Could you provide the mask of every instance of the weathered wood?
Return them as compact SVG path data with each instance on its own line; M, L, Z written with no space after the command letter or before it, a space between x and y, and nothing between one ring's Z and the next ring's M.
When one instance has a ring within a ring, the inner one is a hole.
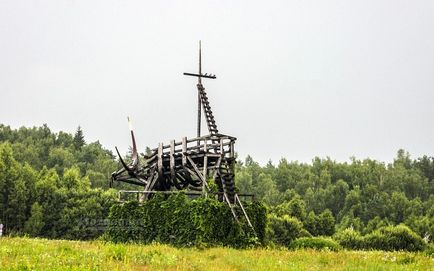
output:
M224 191L223 194L225 200L229 206L233 216L237 222L239 222L233 206L230 202L226 193Z
M175 159L174 155L175 147L175 140L172 140L170 144L171 145L170 150L170 165L171 179L173 182L176 177L175 168Z
M123 168L112 174L112 180L125 182L142 186L145 191L137 197L140 202L152 196L157 189L168 193L173 189L181 190L186 188L190 190L199 190L201 195L205 196L209 193L208 178L213 177L219 189L218 199L227 202L235 219L239 221L235 209L236 204L240 206L250 226L250 223L241 202L234 189L234 173L235 153L234 146L236 138L231 136L220 134L212 110L209 99L202 84L201 78L215 78L209 74L202 75L200 63L199 74L190 74L198 77L197 91L198 97L198 107L197 138L189 138L183 137L181 141L170 140L170 144L159 143L157 148L151 150L151 155L144 155L142 165L136 155L133 164L128 165L123 162ZM201 137L201 119L202 111L206 121L209 134ZM133 143L135 147L134 135L131 131Z
M187 148L187 139L188 138L184 137L182 139L182 165L185 166L187 162L186 156Z
M195 172L196 172L197 175L201 180L204 184L206 188L209 188L206 180L205 175L204 177L200 171L197 166L192 159L188 156L187 158L190 163L193 167Z
M222 157L221 154L217 162L216 167L217 169L221 167L220 166L222 159ZM213 179L216 179L217 177L218 171L215 171L213 177Z
M207 144L206 143L206 139L204 142L204 149L205 155L203 159L203 175L205 179L206 177L207 175L208 177L208 157L206 153L208 152ZM207 193L205 185L206 181L203 184L203 192L206 198L207 194Z
M253 227L247 214L237 194L235 194L235 198L236 204L237 202L240 207L247 221L249 226L253 229Z
M163 143L160 143L158 149L158 165L157 163L158 172L160 175L161 177L163 170L163 160L162 162L163 156Z

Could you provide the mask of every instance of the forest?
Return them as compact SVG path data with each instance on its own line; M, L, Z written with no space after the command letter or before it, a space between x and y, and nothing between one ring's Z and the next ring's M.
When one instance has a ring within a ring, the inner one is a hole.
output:
M236 163L236 185L239 193L253 193L268 209L267 243L288 246L297 238L321 236L330 237L351 248L370 248L362 242L374 242L380 234L392 234L397 231L431 244L434 231L434 157L428 156L413 158L404 150L398 150L392 164L370 159L351 158L350 162L338 162L330 158L315 157L310 164L282 159L276 163L270 162L262 166L250 156ZM14 129L5 125L0 125L0 221L4 226L4 234L63 239L96 239L104 233L104 222L117 198L117 190L129 188L125 185L109 188L109 180L112 172L118 168L118 162L114 154L98 142L86 142L83 130L79 126L74 134L63 132L54 133L48 126Z

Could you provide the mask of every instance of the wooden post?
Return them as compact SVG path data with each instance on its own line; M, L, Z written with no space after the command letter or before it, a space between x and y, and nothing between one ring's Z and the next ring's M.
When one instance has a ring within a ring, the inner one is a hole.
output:
M224 156L223 141L223 139L221 138L219 139L220 147L220 153Z
M157 161L158 172L160 176L163 176L163 143L159 143L158 150L158 163Z
M182 165L185 166L187 162L186 154L187 150L187 139L188 138L184 137L182 139Z
M171 179L172 181L176 178L175 173L175 156L174 158L175 150L175 140L172 140L170 143L170 165Z
M204 142L204 152L205 152L204 156L203 169L203 173L204 179L206 179L208 175L207 172L208 157L207 154L208 150L207 143L207 139L205 139ZM205 197L207 197L207 192L205 188L205 182L203 182L202 187L202 191Z

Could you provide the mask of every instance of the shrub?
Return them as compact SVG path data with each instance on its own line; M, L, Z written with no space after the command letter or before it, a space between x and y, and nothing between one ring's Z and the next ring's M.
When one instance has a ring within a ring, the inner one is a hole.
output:
M417 251L423 250L425 248L425 244L422 238L415 233L405 225L399 225L397 226L389 226L381 228L369 234L364 237L364 247L368 249L374 249L392 251L398 250Z
M361 249L364 247L363 238L357 230L356 232L353 228L348 228L334 235L334 238L342 247L350 249Z
M299 236L300 237L312 237L312 234L310 232L303 228L304 229L301 229Z
M295 249L307 249L326 250L337 251L340 249L340 245L335 241L330 238L318 237L304 237L296 239L292 242L290 248Z
M316 225L317 235L325 235L330 236L334 234L335 232L335 219L332 213L329 209L325 209L317 218L317 222Z
M276 244L288 247L292 241L299 237L302 230L302 223L296 218L285 215L283 217L279 217L274 215L270 215L268 219L268 225L267 232L268 240Z
M228 205L210 198L201 198L189 200L185 194L179 193L170 196L158 194L141 205L135 201L125 203L112 206L109 216L108 227L104 235L106 240L116 242L129 242L148 243L157 242L171 244L177 246L202 246L225 245L236 247L244 247L254 244L263 242L266 222L266 208L259 203L246 203L245 207L257 235L253 232L244 219L240 217L240 223L236 222Z
M312 211L309 213L304 221L304 227L314 236L325 236L323 235L329 236L333 235L335 232L335 219L332 213L329 209L325 209L321 214L317 215Z

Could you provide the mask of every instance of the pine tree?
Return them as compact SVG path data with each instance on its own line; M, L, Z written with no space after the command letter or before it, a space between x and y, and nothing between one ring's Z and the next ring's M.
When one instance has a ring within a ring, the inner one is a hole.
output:
M76 150L81 150L81 149L85 144L85 142L83 132L80 126L78 126L77 130L74 136L73 143Z

